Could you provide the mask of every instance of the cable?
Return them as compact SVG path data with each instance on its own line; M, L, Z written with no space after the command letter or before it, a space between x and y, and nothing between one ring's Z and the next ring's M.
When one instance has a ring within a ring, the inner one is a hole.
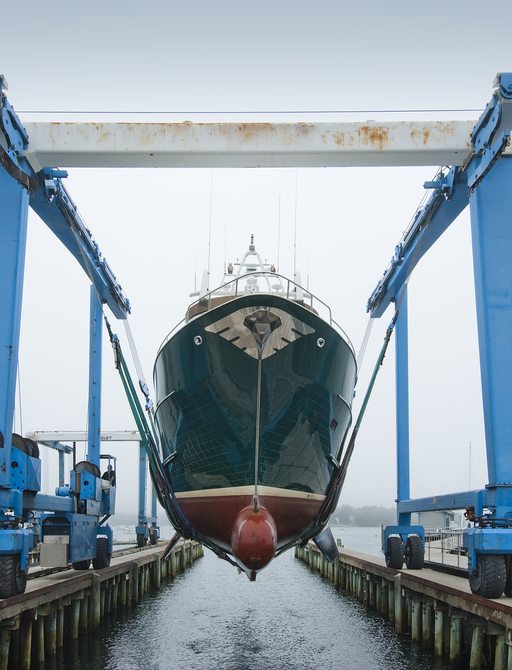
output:
M134 365L136 370L139 383L141 382L145 385L146 383L141 363L138 354L128 319L124 319L123 322L131 353Z
M209 214L208 242L208 253L207 276L207 293L210 289L211 249L212 220L212 214L213 192L213 186L214 172L211 168L210 185L210 191Z
M297 282L297 212L298 190L298 167L295 170L295 200L294 223L294 230L293 253L293 278L294 282Z
M420 113L465 113L469 112L482 113L482 108L426 108L422 109L352 109L338 110L334 109L328 110L194 110L196 111L188 110L19 110L19 114L67 114L71 115L86 114L118 115L137 114L155 115L158 114L175 114L214 115L221 114L236 115L261 115L265 114L270 115L284 115L289 114L293 115L314 114L342 114L409 113L413 114Z
M372 330L375 319L372 317L370 317L367 324L365 331L356 360L357 370L359 371L366 352L367 347Z

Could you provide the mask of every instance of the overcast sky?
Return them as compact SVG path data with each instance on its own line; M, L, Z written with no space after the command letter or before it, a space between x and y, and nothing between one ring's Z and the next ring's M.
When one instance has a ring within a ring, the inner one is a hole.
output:
M9 82L9 98L24 120L67 118L104 118L87 112L127 112L112 119L235 118L332 120L398 118L398 111L386 115L376 110L481 110L490 99L495 73L512 69L509 32L512 9L509 1L488 1L483 17L481 3L460 0L437 6L407 1L350 3L328 0L307 2L125 2L88 0L54 7L28 0L4 7L0 45L0 70ZM296 180L298 266L313 292L331 305L335 319L343 325L357 350L367 324L366 303L423 194L422 183L433 175L437 166L417 168L353 169L218 169L213 171L212 210L212 276L221 279L224 261L242 256L252 232L261 255L276 262L278 205L281 198L280 270L292 275ZM413 497L485 485L486 471L468 211L464 212L424 259L410 282L411 461ZM207 264L211 169L108 170L71 169L66 185L133 305L131 324L148 381L158 346L168 332L182 317L195 281ZM89 287L84 272L34 213L30 215L20 358L22 411L17 403L16 428L25 430L85 430L87 417ZM362 429L341 502L354 505L392 505L396 494L394 409L394 353L391 347ZM134 427L105 339L103 429L130 429ZM132 445L108 446L118 455L118 508L136 510L136 448ZM361 398L391 313L375 325L357 389ZM431 112L414 113L409 119L477 118L478 112ZM309 110L366 110L357 115L307 115ZM45 485L54 486L56 461L45 467ZM273 116L271 111L300 111L299 115ZM151 116L135 112L174 112L181 114ZM238 112L232 116L205 116L211 112ZM28 111L55 111L54 115L34 115ZM63 118L57 111L82 112ZM268 112L260 117L239 112Z

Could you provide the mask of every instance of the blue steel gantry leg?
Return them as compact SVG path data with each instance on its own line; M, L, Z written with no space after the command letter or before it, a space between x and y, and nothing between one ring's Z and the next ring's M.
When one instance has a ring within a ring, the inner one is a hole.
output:
M440 171L434 181L424 184L433 191L426 204L420 207L396 248L391 262L368 301L368 309L373 317L382 315L390 302L399 300L399 293L419 259L466 206L470 203L476 301L482 389L489 482L484 489L444 494L409 500L409 474L405 458L408 454L407 439L407 341L403 314L397 326L397 370L398 526L385 528L383 547L397 568L400 561L399 548L410 512L464 509L470 523L463 533L463 546L467 550L469 579L472 592L482 597L495 598L505 593L512 597L512 249L512 155L510 148L512 135L512 73L501 73L496 77L493 96L471 133L471 151L462 166ZM413 542L419 548L420 537Z
M136 529L137 546L142 547L146 545L149 536L146 509L147 475L147 455L142 441L139 446L139 499L138 522Z
M397 526L385 526L383 537L383 548L388 566L397 569L401 569L405 557L408 568L417 569L423 567L424 557L424 527L411 525L411 513L400 511L400 502L410 499L409 425L409 390L408 367L408 308L407 283L405 283L396 299L398 314L395 330L395 349L396 411L397 471Z
M407 284L405 284L398 298L399 313L395 329L395 343L396 415L397 464L397 502L410 499L410 474L409 451L409 391L408 368L408 313ZM411 514L397 512L397 522L399 526L409 526L411 522Z
M95 287L91 285L90 290L90 341L89 364L89 394L88 417L88 460L100 469L100 453L101 445L100 441L101 429L101 385L102 363L102 328L103 318L102 305L97 295Z
M512 176L512 157L503 156L470 196L473 253L481 374L489 487L512 487L512 413L511 409L512 387ZM512 489L503 496L498 496L496 514L500 518L507 517L512 523Z
M150 517L151 526L149 532L149 537L151 545L156 545L160 536L160 527L158 526L157 507L157 495L156 490L154 484L152 484L151 495L151 519Z
M20 333L21 313L28 216L28 192L4 170L0 169L0 298L1 306L0 329L0 539L0 569L4 575L4 581L0 589L0 597L4 598L24 592L28 565L28 554L34 543L33 531L13 526L13 520L21 521L23 514L23 491L28 480L16 475L28 467L29 459L23 452L13 458L22 465L16 471L11 466L11 455L18 450L11 446ZM40 462L38 462L38 473L32 485L40 488Z
M512 225L512 156L502 156L474 189L470 196L471 220L478 331L487 460L489 482L486 487L485 504L490 514L477 520L476 526L465 532L464 543L467 548L471 587L475 593L492 597L510 589L512 575L507 579L503 574L510 571L510 561L505 559L512 554L512 413L511 409L512 387ZM492 584L485 576L491 572L499 577Z
M4 170L0 168L0 210L1 214L0 237L0 302L1 306L0 335L0 427L2 446L0 450L0 487L10 487L10 456L19 344L25 255L26 247L29 195L27 190L20 185Z

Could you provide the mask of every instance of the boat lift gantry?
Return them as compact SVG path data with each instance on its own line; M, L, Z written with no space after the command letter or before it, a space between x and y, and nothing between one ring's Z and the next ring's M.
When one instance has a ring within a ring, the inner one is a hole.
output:
M84 268L92 284L88 461L99 464L100 419L101 304L107 304L117 318L126 319L130 305L61 182L67 174L59 167L299 167L447 165L428 186L433 194L407 231L367 306L372 317L380 317L392 301L399 308L396 345L398 524L386 530L384 548L391 565L406 562L413 568L423 562L423 528L410 525L412 511L467 508L476 526L465 531L464 539L468 552L471 589L482 595L498 597L505 588L510 590L511 574L505 567L512 552L512 413L509 409L512 392L512 287L510 203L512 196L512 162L508 147L511 126L512 74L500 74L494 96L476 125L469 121L326 123L48 123L36 122L23 125L5 95L6 81L0 76L0 207L2 211L0 257L0 434L0 576L0 592L23 590L23 574L33 538L25 523L34 509L66 519L79 517L77 508L93 517L110 509L93 466L92 484L74 491L71 497L43 496L40 491L40 462L31 445L12 437L28 207L29 203ZM485 489L416 500L410 500L409 473L407 313L407 279L418 261L469 202L470 206L489 483ZM67 560L82 562L95 556L94 536L70 537ZM83 557L76 552L85 545Z
M0 303L1 307L0 332L0 598L21 594L25 590L29 556L40 532L41 547L40 560L42 566L60 567L70 564L77 569L87 569L92 561L95 568L105 568L110 562L113 541L111 528L105 523L115 508L115 483L111 457L102 477L100 446L101 380L103 304L107 304L117 318L125 319L130 311L130 304L62 183L67 172L58 169L46 168L36 172L26 159L28 135L5 95L6 81L0 76ZM91 282L90 303L90 326L88 444L86 460L73 465L68 486L58 486L55 497L41 493L41 466L38 443L12 432L20 331L22 294L29 204L82 266Z
M496 599L504 592L512 596L512 427L512 224L510 214L512 210L512 156L509 149L512 126L512 73L498 75L493 96L473 130L471 137L471 150L462 166L441 169L435 180L424 184L432 192L426 203L418 210L395 250L392 260L368 301L367 309L373 319L382 316L392 302L398 310L396 330L397 514L397 525L385 527L382 546L389 566L401 569L404 559L409 568L422 568L424 552L424 529L411 525L411 513L435 510L465 509L467 518L475 525L463 531L463 544L467 551L470 588L475 594ZM412 500L410 494L409 435L407 281L419 260L469 203L470 208L478 333L488 475L488 483L484 489L447 494Z

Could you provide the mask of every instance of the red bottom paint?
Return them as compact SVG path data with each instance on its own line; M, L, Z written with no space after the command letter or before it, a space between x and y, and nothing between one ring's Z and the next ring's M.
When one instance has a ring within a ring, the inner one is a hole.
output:
M252 580L258 571L272 559L276 551L299 537L308 528L315 524L322 504L321 500L301 498L259 495L259 510L265 509L264 516L251 518L253 499L251 494L226 496L180 497L179 502L182 512L190 524L197 532L206 537L229 554L234 553L237 562ZM262 537L262 545L252 551L251 548L257 545L256 537ZM260 563L259 568L249 568L248 564L252 565Z
M239 512L234 522L231 535L231 545L233 554L240 564L250 571L258 571L265 567L274 557L277 545L277 534L276 525L272 516L266 508L260 507L256 512L252 506L247 506Z

